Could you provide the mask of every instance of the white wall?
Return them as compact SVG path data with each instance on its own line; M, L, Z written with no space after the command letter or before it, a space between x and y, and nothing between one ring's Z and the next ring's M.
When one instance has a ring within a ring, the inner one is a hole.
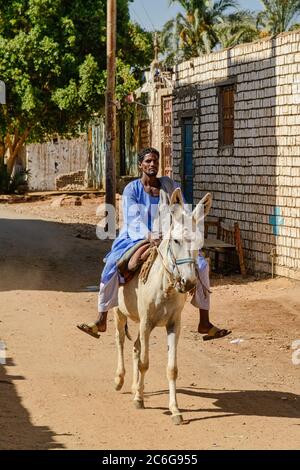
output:
M84 135L78 139L66 140L59 139L42 144L31 144L26 147L26 154L27 168L30 172L29 186L31 190L43 191L56 189L55 178L59 175L86 169L88 159L87 144L87 137Z

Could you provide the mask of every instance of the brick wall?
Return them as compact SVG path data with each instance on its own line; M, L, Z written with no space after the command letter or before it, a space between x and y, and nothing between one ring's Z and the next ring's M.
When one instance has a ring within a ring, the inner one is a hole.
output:
M78 171L60 175L60 176L56 177L56 188L57 190L66 189L84 189L85 187L85 179L86 171L84 170L80 170Z
M173 168L175 179L181 181L182 165L182 118L193 117L194 202L198 201L205 192L211 191L214 197L212 215L224 218L228 222L239 221L242 233L248 269L258 272L271 272L270 252L275 248L277 254L275 272L279 275L300 279L300 32L281 34L275 38L238 46L232 49L196 58L178 65L174 73L175 85L173 107ZM219 147L219 111L218 88L231 82L235 82L235 110L234 145L230 147Z

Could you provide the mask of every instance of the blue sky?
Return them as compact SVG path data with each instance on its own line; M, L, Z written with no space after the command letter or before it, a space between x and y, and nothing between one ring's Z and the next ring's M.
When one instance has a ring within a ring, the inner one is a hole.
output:
M130 7L130 10L132 19L142 25L146 30L160 29L166 21L174 17L180 10L178 6L176 5L169 6L169 0L134 0ZM262 9L260 0L239 0L239 3L242 9L258 10Z

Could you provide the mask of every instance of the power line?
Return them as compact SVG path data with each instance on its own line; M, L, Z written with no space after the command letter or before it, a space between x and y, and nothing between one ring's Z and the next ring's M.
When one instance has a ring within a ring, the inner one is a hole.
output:
M139 16L136 12L132 5L131 4L131 9L135 16L137 20L144 29L147 30L147 28L143 22L143 20L142 22Z
M154 31L156 31L157 30L154 25L145 7L144 6L143 1L141 0L141 4L144 11L152 26Z

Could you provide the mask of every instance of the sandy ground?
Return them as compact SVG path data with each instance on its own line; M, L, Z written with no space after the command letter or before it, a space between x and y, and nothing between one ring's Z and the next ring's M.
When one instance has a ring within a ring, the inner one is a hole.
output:
M126 380L122 392L114 392L113 384L116 362L113 319L111 314L108 330L98 341L80 332L75 326L77 322L95 319L97 294L85 288L97 285L103 254L109 250L110 243L97 240L95 236L96 210L99 200L84 200L82 206L59 207L50 199L44 202L0 206L0 338L7 346L6 365L0 365L0 449L298 449L300 442L300 366L292 363L292 342L300 338L300 283L283 278L259 280L250 277L244 280L237 276L213 279L211 317L215 324L232 329L232 334L227 338L206 342L196 333L198 311L187 302L182 319L183 328L179 344L178 400L186 425L174 426L169 415L166 373L166 337L164 329L156 329L151 336L150 368L146 380L146 410L137 410L133 407L131 393L131 343L127 341L125 350L127 366ZM130 325L132 335L136 330L136 325ZM233 339L244 340L234 344Z

